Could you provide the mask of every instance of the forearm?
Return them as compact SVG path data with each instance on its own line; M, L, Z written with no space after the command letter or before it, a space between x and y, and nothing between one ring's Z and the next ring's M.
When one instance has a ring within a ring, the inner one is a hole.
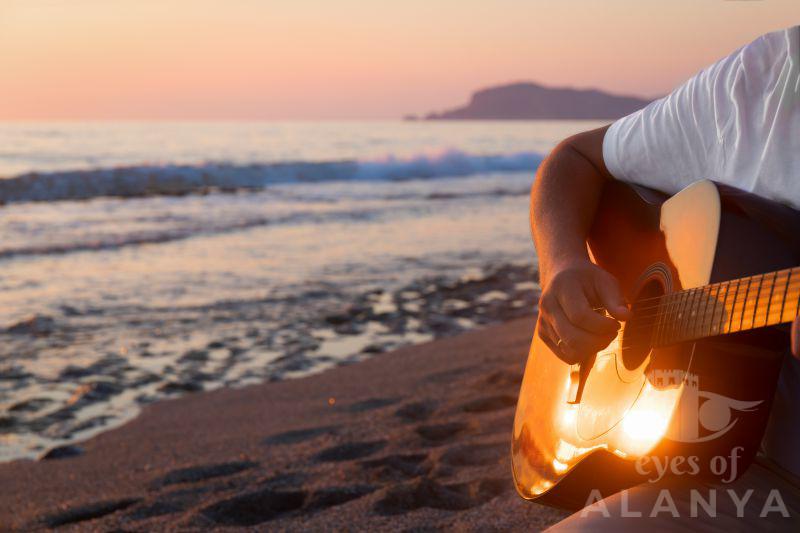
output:
M559 144L540 166L532 189L530 217L531 228L538 255L541 282L544 286L553 274L565 266L588 258L585 242L597 207L604 183L610 177L602 161L602 140L606 127L572 137Z

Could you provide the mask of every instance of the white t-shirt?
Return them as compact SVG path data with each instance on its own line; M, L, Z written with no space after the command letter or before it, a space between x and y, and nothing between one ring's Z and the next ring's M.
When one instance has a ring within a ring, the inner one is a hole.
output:
M603 143L603 157L609 172L618 179L643 185L672 194L700 179L712 179L800 209L800 26L764 35L695 75L669 95L653 102L643 109L613 123L607 131ZM800 361L788 356L782 368L770 422L763 442L765 454L796 476L800 476Z

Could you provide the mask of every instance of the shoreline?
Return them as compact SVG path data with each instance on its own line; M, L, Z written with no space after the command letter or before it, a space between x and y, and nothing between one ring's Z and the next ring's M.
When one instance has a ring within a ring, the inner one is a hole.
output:
M287 294L193 306L134 307L103 311L78 304L53 315L37 315L0 330L7 352L17 355L0 365L0 381L7 385L0 399L8 408L0 416L0 433L6 445L0 449L0 461L40 457L52 449L82 441L126 422L146 405L168 398L204 391L298 378L341 365L353 364L397 348L448 336L529 314L538 296L535 269L530 265L508 263L466 269L455 275L441 273L382 288L376 287L347 290L328 284L307 285L298 294L287 288Z
M508 457L509 438L518 389L533 328L531 316L446 338L403 348L303 378L198 393L146 406L136 419L79 444L73 456L67 447L60 458L36 461L20 460L0 465L0 484L11 489L0 495L0 525L14 529L65 526L76 528L138 530L259 527L281 530L314 530L353 527L376 529L453 528L470 531L539 529L558 521L565 513L521 500L514 492Z

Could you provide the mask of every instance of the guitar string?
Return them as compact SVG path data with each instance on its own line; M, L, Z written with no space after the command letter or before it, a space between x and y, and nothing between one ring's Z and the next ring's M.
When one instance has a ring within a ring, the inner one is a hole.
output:
M668 346L692 340L697 340L717 335L718 333L711 335L712 332L705 333L705 328L692 327L683 334L676 335L674 339L672 339L667 342L654 342L653 334L650 341L645 343L635 344L620 347L619 351L648 348L655 348ZM722 331L722 334L736 333L736 332L759 328L782 323L782 321L770 323L769 317L764 317L764 323L760 324L753 322L737 330L730 329L727 331ZM623 329L623 333L632 334L638 330L634 327ZM800 315L800 299L798 299L798 306L795 312L795 316ZM723 314L720 318L724 318ZM639 328L640 332L643 328ZM702 322L705 323L705 318ZM743 308L742 313L745 312Z
M717 314L726 315L742 313L751 311L756 315L761 315L759 311L765 307L765 316L770 317L776 313L776 309L769 309L773 303L777 304L777 300L772 296L768 300L759 298L755 300L749 299L741 300L737 297L728 305L725 299L709 295L705 300L705 304L703 311L699 311L700 304L682 304L675 302L665 304L661 310L644 314L634 307L632 310L633 318L627 322L636 321L637 324L654 324L663 319L671 322L684 319L687 314L695 321L711 318L713 323L713 317ZM674 304L683 305L682 310L670 309L669 306ZM783 308L777 311L778 317L784 315ZM787 298L791 299L787 293L786 297L780 299L784 305ZM603 308L594 308L593 311L603 311ZM662 307L658 305L647 309ZM800 293L794 296L800 297Z
M702 293L710 297L714 288L717 288L717 297L719 294L719 289L726 285L728 289L736 282L738 289L744 281L751 281L756 278L762 278L759 283L763 283L763 279L766 274L731 280L701 287L693 288L643 299L635 301L632 305L636 312L640 313L647 310L656 309L663 306L665 298L681 305L685 303L674 301L687 296L691 299L695 294ZM787 272L787 282L784 289L785 293L800 287L800 279L796 282L790 280L792 275L792 271L796 270L800 271L800 267L793 267L795 268L774 272L773 286L783 283L782 279L779 283L777 276ZM659 300L656 304L644 307L639 306L643 302L652 301ZM662 311L657 311L648 315L641 315L640 318L647 316L654 316L662 314ZM745 291L742 295L745 299L744 305L747 305L749 291ZM605 311L603 307L592 308L595 311ZM739 296L738 293L734 299L734 304L738 302Z
M687 320L683 317L688 314L692 321L704 324L710 317L709 328L715 324L715 317L719 312L720 318L716 322L720 321L726 316L749 313L752 309L753 317L748 323L755 323L757 318L762 318L769 322L773 316L780 319L785 313L785 304L788 294L788 290L786 295L781 300L781 307L776 314L774 309L769 309L775 299L771 294L768 299L760 300L747 300L738 305L736 299L728 306L725 299L720 299L716 297L710 297L706 303L703 311L696 312L691 310L694 304L690 304L688 309L679 312L667 309L654 313L642 315L637 313L634 308L634 319L627 321L634 325L643 325L652 327L662 319L672 322ZM790 303L795 296L800 306L800 294L789 298ZM766 305L763 315L758 311ZM709 309L709 301L715 301ZM602 310L601 307L594 310ZM718 305L722 303L722 308ZM752 305L748 305L752 301Z
M725 312L732 312L736 309L748 309L757 312L759 308L765 305L769 306L774 302L778 303L773 294L769 298L741 299L737 296L731 301L730 305L726 304L728 293L724 298L718 293L707 292L704 299L706 304L704 310L695 314L706 318L720 311ZM673 301L645 308L645 310L663 308L659 311L642 314L642 309L637 308L635 304L631 310L638 321L653 318L657 319L667 316L681 315L692 311L696 304L684 305L684 310L680 311L669 309L670 305L676 304L680 305L677 301ZM788 287L786 289L775 294L783 292L785 296L780 298L783 302L787 299L792 288ZM603 311L604 307L593 308L594 311ZM775 310L767 309L769 317ZM799 292L792 296L800 296ZM713 308L708 309L709 303ZM699 306L694 311L699 311ZM795 288L800 287L800 283ZM720 309L720 304L724 305Z
M636 300L633 305L636 305L645 302L667 298L673 298L696 291L707 292L714 288L720 288L726 284L729 288L733 284L738 282L738 285L747 280L752 280L756 278L762 277L762 275L756 275L717 283L700 287L686 289L653 297ZM775 272L778 275L787 274L787 280L791 277L792 271L796 270L800 272L800 266L793 268ZM792 282L787 286L787 290L791 287L796 287L800 286L800 281L796 282ZM651 309L662 305L658 303L643 309ZM777 278L773 283L778 284Z
M716 334L711 327L715 322L719 323L726 318L726 313L723 309L718 320L714 319L717 309L702 314L693 320L694 325L688 328L681 328L682 323L672 324L672 326L678 326L677 334L671 334L672 340L664 342L665 339L658 339L655 330L651 335L648 343L636 344L620 347L621 351L628 350L666 346L680 342L713 336L720 333L725 334L774 325L784 322L782 318L786 314L782 307L780 315L775 316L776 322L772 322L773 313L766 314L762 317L754 313L754 319L745 326L740 326L739 330L733 330L732 319L727 331L722 326ZM643 328L637 321L623 331L630 335L645 332L653 327ZM732 308L729 314L731 319L737 314L744 315L750 311L745 305L738 311ZM800 298L798 298L795 316L800 315ZM706 319L712 317L707 331L705 326Z
M702 287L694 288L635 301L631 310L637 312L662 307L666 309L645 315L638 315L635 322L623 331L633 335L652 330L649 342L637 345L621 346L619 351L658 347L710 336L716 330L713 326L719 322L719 331L725 334L782 323L785 312L786 299L790 290L800 287L800 282L791 281L793 272L800 270L800 266L780 271L726 281ZM674 320L661 324L662 329L671 328L671 333L667 338L674 337L674 341L665 343L657 337L665 334L658 331L659 318L674 316L680 317L684 313L668 307L686 310L701 305L693 301L700 294L705 304L702 312L695 314L691 325L685 324L686 319ZM781 308L776 318L778 322L771 323L773 313L769 311L775 286L784 284ZM753 304L753 317L744 328L744 315L750 311L748 304L752 283L757 277L759 286L756 292L757 296ZM769 300L761 300L760 295L764 280L768 275L772 275ZM762 324L758 324L761 318L758 313L759 301L766 302L766 312ZM740 297L739 290L745 280L748 286L741 295L746 297L741 307L737 306ZM735 282L736 288L730 310L726 304L732 287ZM737 314L741 315L739 330L733 331L733 317ZM641 308L640 302L659 300L657 304ZM800 297L795 310L795 317L800 313ZM642 323L642 319L646 319L656 317L652 323ZM728 325L727 332L722 322L724 318ZM726 297L720 298L724 286ZM705 325L710 316L707 335ZM778 277L787 274L785 282ZM723 302L723 309L718 308L719 302ZM708 303L715 301L710 310ZM718 311L720 314L719 319L714 319ZM602 312L603 307L593 309ZM725 314L730 316L729 322Z
M727 283L728 289L733 283L740 282L737 284L741 286L741 282L749 278L742 278L739 280L733 280L699 288L687 289L654 297L637 300L632 304L633 310L639 313L647 310L656 309L664 305L664 301L645 307L640 306L641 302L656 300L676 300L688 294L692 295L702 293L707 296L712 300L717 299L719 295L719 290L715 294L712 289L719 289ZM800 288L800 280L785 284L783 291L787 293L792 290ZM746 299L747 293L742 293L734 298L734 304L743 295ZM772 287L783 284L783 280L775 280ZM663 312L659 311L648 315L639 315L642 316L654 316ZM600 307L595 307L593 311L602 311L606 308ZM788 281L791 276L787 276Z

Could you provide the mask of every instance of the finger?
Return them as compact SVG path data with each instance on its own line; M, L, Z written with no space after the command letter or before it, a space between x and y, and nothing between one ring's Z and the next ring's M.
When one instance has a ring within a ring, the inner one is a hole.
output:
M566 316L572 324L581 329L589 332L603 335L612 333L618 330L620 326L616 320L605 316L593 310L588 298L581 285L574 284L565 287L557 296L558 301Z
M572 365L580 362L582 357L575 351L570 349L558 336L553 328L547 320L540 319L539 326L539 332L540 336L554 354L566 363Z
M599 334L591 333L576 326L570 322L563 310L559 309L555 309L551 314L551 325L557 337L563 341L561 345L562 350L566 355L577 356L580 360L596 353L607 346L614 337L614 334Z
M624 321L631 318L631 312L626 303L618 282L610 273L600 270L599 269L594 277L594 287L596 295L602 305L608 312L613 317L618 320Z
M558 344L559 340L549 322L540 315L537 324L537 332L540 338L554 353L560 357L562 357L561 350Z
M791 352L796 358L800 358L800 317L796 317L792 325L791 332Z

